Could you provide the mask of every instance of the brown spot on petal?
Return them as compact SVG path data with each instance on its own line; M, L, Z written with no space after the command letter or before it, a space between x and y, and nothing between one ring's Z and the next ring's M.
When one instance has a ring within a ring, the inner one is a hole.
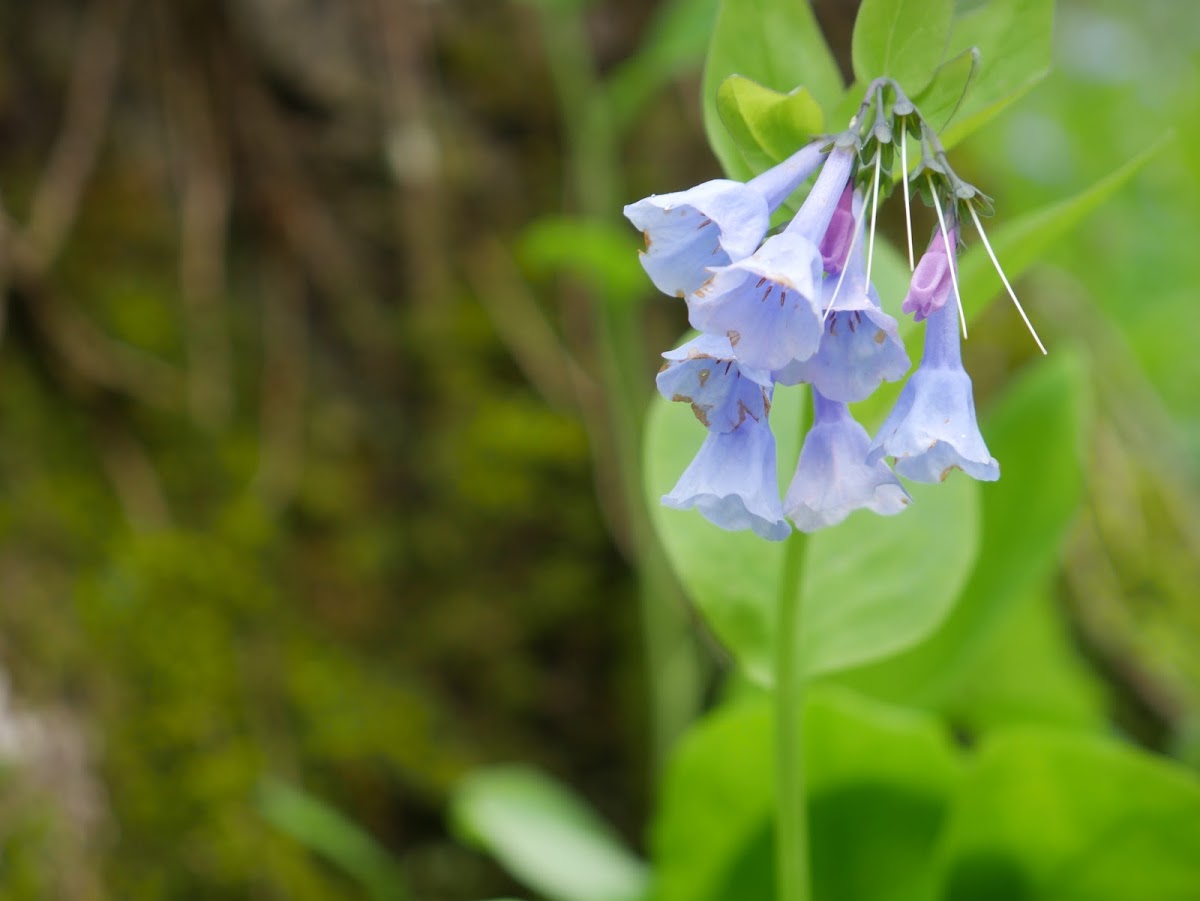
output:
M692 403L691 407L697 419L707 428L710 424L707 415L707 410L696 403Z
M692 397L680 394L674 394L672 397L672 402L692 403Z
M911 499L908 497L901 497L901 503L904 507L911 503Z
M702 369L698 374L698 378L700 386L703 387L706 383L711 373L711 369Z
M643 230L642 233L646 249L649 250L651 245L651 239L650 234L648 230Z
M884 343L886 339L886 333L882 330L878 330L875 334L873 339L875 343L880 344Z
M771 400L767 391L768 390L764 388L762 391L763 395L764 411L767 414L769 414L771 407Z
M727 331L727 336L732 346L736 347L740 340L740 332L733 330Z
M938 480L944 482L952 471L961 468L955 465L952 465L941 472Z

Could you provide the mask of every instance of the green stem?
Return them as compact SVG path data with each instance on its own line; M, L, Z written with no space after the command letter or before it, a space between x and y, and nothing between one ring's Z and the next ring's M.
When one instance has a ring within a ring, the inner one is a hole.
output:
M805 675L799 647L802 599L799 587L806 542L804 533L796 531L787 540L778 601L779 614L775 696L777 834L776 839L776 857L779 901L810 901L810 882L803 726Z
M801 652L801 637L803 633L801 580L807 541L806 533L795 531L786 540L776 608L778 612L775 676L776 792L776 865L779 901L808 901L812 897L808 829L803 710L805 697L806 665ZM802 407L798 422L801 443L808 426L808 403Z

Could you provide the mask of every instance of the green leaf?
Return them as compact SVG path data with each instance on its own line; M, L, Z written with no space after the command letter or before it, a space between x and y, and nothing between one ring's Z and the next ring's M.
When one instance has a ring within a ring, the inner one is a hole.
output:
M978 48L972 47L964 51L938 68L928 87L913 99L925 121L938 132L942 132L965 100L966 95L980 68L981 58ZM910 156L911 165L916 165L920 158L919 154Z
M885 518L859 511L845 525L817 532L809 539L803 575L802 652L810 675L834 672L903 650L924 638L947 617L979 552L979 484L960 473L938 485L907 484L914 503L900 515Z
M737 74L725 80L719 88L717 103L720 116L742 151L744 157L755 170L763 170L787 158L825 128L822 109L805 87L790 94L775 91Z
M941 707L948 718L978 733L1013 725L1040 725L1101 734L1109 729L1106 685L1079 652L1059 603L1045 588L1007 603L972 654L970 666L959 669L953 685Z
M891 76L912 97L925 88L942 59L953 12L954 0L863 0L855 24L852 41L852 57L854 73L859 81L866 83L879 76Z
M456 828L468 839L489 851L511 874L552 901L631 901L645 897L647 866L624 847L612 829L572 792L539 771L518 767L499 767L471 773L458 787L451 801L451 815Z
M983 423L983 432L1002 469L1002 478L983 492L983 549L962 595L948 619L932 634L900 655L842 676L843 681L878 697L935 708L969 723L987 712L975 706L981 683L987 683L986 659L980 660L1015 605L1031 597L1054 569L1062 543L1083 495L1082 445L1086 431L1087 372L1081 356L1062 349L1030 365ZM1037 695L1028 698L1032 710L1045 710ZM1028 649L1013 647L1010 651L1022 661L1028 656ZM1021 719L1021 709L1009 710L1008 714ZM1070 699L1073 711L1078 711L1077 696Z
M936 486L913 485L914 504L897 517L879 517L860 511L840 526L814 534L808 543L803 581L803 651L810 673L829 672L893 653L920 640L944 619L969 573L978 547L978 485L964 477ZM748 532L730 533L713 526L695 512L664 509L659 501L681 475L705 435L688 407L656 398L651 408L646 435L646 486L653 520L672 566L706 621L754 681L765 685L771 682L778 588L783 558L782 543L765 541ZM770 415L778 446L780 484L790 481L798 456L802 390L778 389Z
M804 713L815 897L833 901L868 898L877 901L912 897L912 889L925 878L926 865L960 770L958 758L942 727L931 719L826 688L814 691ZM762 698L751 698L717 711L693 728L678 747L668 767L652 829L656 901L738 901L773 898L774 740L770 705Z
M411 897L406 888L402 872L390 855L366 832L328 804L292 785L275 779L268 779L262 783L259 790L258 805L263 817L277 829L329 860L357 880L372 899L379 901L403 901Z
M973 47L978 48L981 62L978 74L955 119L940 138L947 149L977 129L1029 90L1047 75L1051 66L1054 0L991 0L954 19L947 54L950 59Z
M618 305L632 303L646 295L646 278L635 254L631 253L631 233L629 229L608 221L592 220L563 216L546 216L535 220L522 232L515 246L521 263L535 274L546 275L567 272L597 289L605 302Z
M1196 896L1200 878L1200 781L1182 768L1111 741L1058 733L1023 730L989 738L964 778L938 855L945 901L977 901L1000 898L1027 901L1185 901Z
M1170 137L1165 136L1134 158L1090 187L1076 195L1010 221L989 234L992 246L1011 283L1045 253L1047 247L1067 234L1103 202L1127 182L1165 146ZM976 247L961 259L959 283L965 310L970 319L979 314L991 299L1002 291L1002 284L983 248ZM968 241L970 232L964 229Z
M803 85L824 109L830 109L841 97L843 85L837 65L806 0L722 0L708 51L703 77L702 100L705 130L711 147L729 177L744 180L758 173L744 159L736 142L721 120L717 107L718 89L728 76L738 74L776 91L789 92Z

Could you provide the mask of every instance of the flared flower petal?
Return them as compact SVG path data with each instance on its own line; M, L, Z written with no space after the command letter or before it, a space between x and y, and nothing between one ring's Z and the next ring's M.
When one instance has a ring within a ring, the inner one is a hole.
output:
M783 384L809 383L826 398L846 403L864 400L884 381L897 381L908 371L910 364L895 319L881 309L877 291L866 281L863 240L856 240L852 253L849 239L843 234L836 243L842 258L838 265L849 260L840 279L830 272L823 280L821 308L824 319L824 330L817 352L810 357L794 360L776 373L776 379ZM855 201L856 214L862 203ZM838 222L836 215L831 230Z
M814 423L806 436L795 474L783 502L785 513L801 531L810 532L840 523L856 509L868 509L880 515L893 515L902 511L912 500L884 461L866 462L870 440L866 431L852 416L844 403L828 400L814 390Z
M792 157L747 183L721 179L707 182L685 191L650 196L625 207L624 214L644 235L646 249L641 255L642 265L658 289L669 295L683 297L698 289L709 277L707 267L722 266L749 256L762 241L770 225L770 215L792 191L815 171L823 156L817 141L799 151Z
M695 509L713 524L730 531L751 530L761 537L771 540L784 540L792 530L784 516L777 483L775 440L767 422L747 418L738 428L727 432L710 432L697 454L672 491L661 499L665 506L682 510Z
M795 358L806 358L816 352L822 332L819 305L821 278L821 258L817 245L800 235L784 233L767 239L753 256L716 270L707 283L688 299L689 319L695 328L708 333L727 337L739 362L752 369L777 370Z
M726 265L753 252L768 230L770 213L764 198L741 183L728 180L713 180L686 191L651 196L624 207L625 216L643 232L647 248L640 256L643 267L657 288L668 295L683 297L698 289L709 276L706 267Z
M955 305L947 304L928 317L925 352L920 365L907 382L894 408L882 426L870 449L867 461L876 462L886 456L895 457L895 471L906 478L922 482L941 482L956 468L979 480L993 481L999 478L999 464L990 454L978 427L970 378L962 367Z
M749 369L737 363L728 338L703 334L662 355L667 361L656 379L659 391L667 400L689 403L700 422L713 431L731 431L747 419L764 420L770 408L770 393L773 383L768 372Z

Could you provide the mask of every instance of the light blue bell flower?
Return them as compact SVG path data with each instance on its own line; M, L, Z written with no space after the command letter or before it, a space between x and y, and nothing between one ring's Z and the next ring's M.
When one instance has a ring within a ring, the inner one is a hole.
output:
M999 464L990 454L977 425L971 379L962 366L956 305L948 302L928 315L923 359L905 385L899 398L871 445L868 462L876 462L887 456L895 458L895 471L906 478L929 483L943 481L956 467L977 480L992 481L999 479Z
M736 428L728 432L710 431L695 457L671 492L661 499L665 506L682 510L695 509L716 526L731 531L751 530L761 537L770 540L783 540L790 534L791 528L784 516L777 483L775 439L765 418L761 421L748 417Z
M806 436L796 470L783 502L785 512L800 531L809 532L837 524L857 509L867 509L881 515L893 515L903 511L912 499L884 461L866 462L870 438L865 429L852 417L846 404L828 399L813 390L814 422Z
M810 193L796 216L783 232L766 240L752 256L712 270L712 276L687 298L690 323L700 331L729 337L738 361L751 368L777 371L797 359L806 359L817 352L823 330L821 300L822 293L823 259L820 246L851 173L854 157L853 151L837 148L830 153Z
M815 171L824 157L820 142L812 142L785 161L745 183L725 179L711 180L685 191L654 195L625 206L624 214L643 233L647 249L639 255L644 269L660 292L683 298L700 288L709 277L708 267L727 265L753 254L770 228L770 214Z
M909 370L910 362L899 334L896 320L882 310L877 292L866 280L863 236L838 230L837 241L829 241L843 211L840 206L822 248L826 273L822 286L821 308L824 328L816 353L790 362L775 373L776 381L786 385L809 383L827 399L845 402L856 402L865 399L884 381L898 381ZM861 220L861 198L856 197L851 215Z
M702 334L663 355L667 362L657 376L657 386L662 396L671 401L689 403L698 419L712 431L728 432L738 427L748 417L763 421L769 410L772 381L768 372L744 367L736 361L728 337Z

